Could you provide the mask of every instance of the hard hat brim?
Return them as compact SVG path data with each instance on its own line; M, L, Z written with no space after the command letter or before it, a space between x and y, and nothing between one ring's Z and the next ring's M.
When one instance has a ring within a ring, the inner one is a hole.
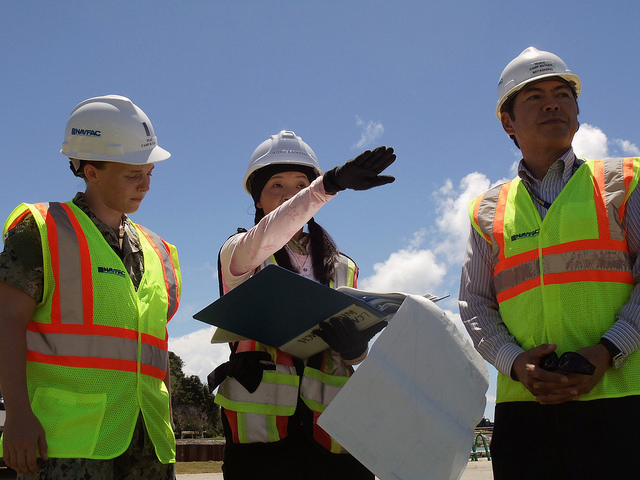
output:
M509 100L516 96L521 90L527 86L541 81L548 80L554 77L559 78L567 82L575 92L577 97L580 95L581 87L580 79L577 75L573 74L549 73L549 74L537 76L533 78L528 79L513 87L507 92L505 94L498 103L496 109L496 114L498 119L501 120L501 110L503 105Z
M317 166L310 163L304 163L297 161L291 160L293 161L278 161L273 163L269 163L262 165L256 167L247 171L243 180L243 186L246 192L252 195L250 187L250 178L262 169L271 166L279 165L285 166L289 165L293 167L306 167L315 172L316 178L322 175L322 170ZM298 170L293 168L292 170Z
M63 156L80 160L93 161L100 161L136 165L142 165L155 163L166 160L171 157L171 153L159 146L155 146L154 149L137 152L131 152L124 155L115 155L111 156L103 154L92 154L89 152L73 152L64 150L64 145L60 152Z

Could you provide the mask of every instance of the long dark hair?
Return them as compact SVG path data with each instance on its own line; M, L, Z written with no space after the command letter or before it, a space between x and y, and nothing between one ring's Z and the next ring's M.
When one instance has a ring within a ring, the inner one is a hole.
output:
M339 251L334 241L325 229L311 218L307 224L309 232L310 250L313 271L316 278L319 282L328 286L335 272L335 265L338 259ZM294 272L299 273L293 265L285 245L274 254L277 264L282 267ZM254 219L255 225L265 216L263 210L256 207L256 211Z

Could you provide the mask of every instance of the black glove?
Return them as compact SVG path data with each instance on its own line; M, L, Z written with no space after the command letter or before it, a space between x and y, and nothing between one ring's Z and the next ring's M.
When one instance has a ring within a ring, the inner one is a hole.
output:
M368 341L389 323L385 321L382 321L361 331L356 327L355 322L347 317L334 317L324 322L320 323L319 328L312 332L317 335L325 341L331 348L339 353L344 360L353 360L361 356L366 350L368 345Z
M368 150L362 153L354 159L348 161L343 165L332 169L326 172L323 177L324 188L327 193L332 194L346 189L361 190L365 190L390 183L394 181L395 177L388 175L378 175L396 160L393 148L389 147L381 146L372 151Z
M229 361L220 365L212 372L207 377L209 391L212 392L227 377L233 377L250 393L255 392L262 380L263 370L275 370L275 365L267 352L255 351L251 352L231 353Z

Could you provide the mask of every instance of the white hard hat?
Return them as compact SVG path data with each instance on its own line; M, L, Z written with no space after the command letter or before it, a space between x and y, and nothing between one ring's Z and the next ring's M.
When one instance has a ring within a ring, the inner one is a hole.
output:
M580 95L581 85L579 77L572 72L561 58L550 52L538 50L534 47L528 47L508 64L502 72L498 85L497 96L498 100L496 111L498 119L500 119L501 109L503 105L507 100L528 84L549 77L560 77L568 82L576 92L576 97Z
M80 160L102 161L141 165L167 160L172 155L159 146L151 122L145 113L128 98L117 95L108 95L88 99L80 103L72 110L66 126L64 139L60 153L71 159L76 171L79 167Z
M277 134L272 135L258 146L252 154L246 174L243 180L243 187L251 195L250 177L261 168L271 165L295 165L309 167L318 176L322 174L317 158L311 147L292 131L284 130Z

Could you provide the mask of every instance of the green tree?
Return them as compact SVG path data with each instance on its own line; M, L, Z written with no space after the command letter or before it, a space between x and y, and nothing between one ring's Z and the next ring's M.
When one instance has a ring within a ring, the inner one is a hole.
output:
M182 359L173 352L169 352L171 385L172 403L174 422L176 429L176 433L186 430L205 431L212 431L217 435L222 435L222 427L220 421L220 408L214 401L215 395L209 392L207 386L203 384L197 375L186 376L182 370L184 363Z

